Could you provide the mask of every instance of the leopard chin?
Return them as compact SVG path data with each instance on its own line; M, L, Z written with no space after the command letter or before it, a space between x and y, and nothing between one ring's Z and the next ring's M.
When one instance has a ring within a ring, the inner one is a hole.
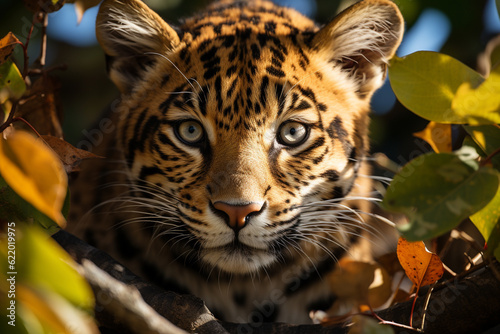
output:
M217 268L229 274L251 275L259 272L277 262L277 257L266 250L258 249L240 244L233 244L222 247L203 249L200 255L201 259L213 268Z

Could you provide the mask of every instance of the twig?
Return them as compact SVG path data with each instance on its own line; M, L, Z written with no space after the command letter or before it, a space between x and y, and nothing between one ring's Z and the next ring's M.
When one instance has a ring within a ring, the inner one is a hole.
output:
M426 296L425 305L424 303L423 311L423 315L421 325L421 330L423 333L424 329L425 321L428 305L430 300L431 294L435 285L436 285L437 281L435 282L434 282L428 290Z
M494 156L500 153L500 147L495 150L495 151L488 155L485 159L480 162L480 166L484 166L488 164Z
M30 28L24 44L22 44L24 61L23 68L23 79L27 79L26 78L28 74L29 58L27 50L28 48L29 43L31 39L32 33L34 28L35 16L34 16L32 20L32 24Z
M50 67L48 67L44 69L30 69L28 73L31 74L39 75L43 75L44 73L48 73L57 70L65 70L67 69L67 65L65 64L57 64L59 65L54 65Z
M451 275L454 276L458 275L457 274L443 262L442 264L444 269Z
M44 12L40 12L42 24L41 31L41 49L39 59L38 57L37 62L42 69L45 66L46 62L47 39L47 33L46 33L48 22L48 14Z
M14 101L12 105L10 113L9 113L6 121L1 125L0 126L0 133L1 133L11 124L18 105L18 101Z
M41 136L35 128L27 121L24 118L20 117L16 117L12 118L12 123L13 123L17 121L20 121L24 123L36 134L38 138L41 138Z

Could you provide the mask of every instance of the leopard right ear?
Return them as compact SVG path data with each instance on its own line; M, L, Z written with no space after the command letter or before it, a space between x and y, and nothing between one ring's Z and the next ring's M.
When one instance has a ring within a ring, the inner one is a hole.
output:
M158 15L148 7L141 0L105 0L100 7L96 22L96 32L97 38L107 57L107 67L110 78L115 83L122 93L129 93L137 83L152 66L160 55L168 55L180 42L179 36L174 29L170 26Z
M318 55L329 62L332 66L341 70L354 85L357 92L361 98L369 98L383 83L389 59L393 56L402 39L404 27L403 18L396 4L388 0L364 0L356 3L342 12L329 23L317 32L313 39L312 45L316 50Z

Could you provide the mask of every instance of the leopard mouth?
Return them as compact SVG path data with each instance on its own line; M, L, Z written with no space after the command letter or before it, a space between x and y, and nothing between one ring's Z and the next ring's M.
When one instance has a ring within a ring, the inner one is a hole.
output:
M207 263L228 273L241 274L248 274L256 272L276 262L276 257L269 249L261 249L249 246L239 242L233 242L233 243L222 246L210 248L206 248L201 251L201 258Z

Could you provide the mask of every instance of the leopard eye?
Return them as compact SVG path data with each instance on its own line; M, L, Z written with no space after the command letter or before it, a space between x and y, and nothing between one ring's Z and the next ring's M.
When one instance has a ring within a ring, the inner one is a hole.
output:
M180 122L176 128L176 134L180 140L189 145L193 145L198 143L202 139L204 135L204 131L202 125L196 121L190 120Z
M292 147L300 145L308 138L309 132L308 128L304 124L297 122L292 121L284 123L280 127L278 133L278 141L282 144L288 146L292 146Z

